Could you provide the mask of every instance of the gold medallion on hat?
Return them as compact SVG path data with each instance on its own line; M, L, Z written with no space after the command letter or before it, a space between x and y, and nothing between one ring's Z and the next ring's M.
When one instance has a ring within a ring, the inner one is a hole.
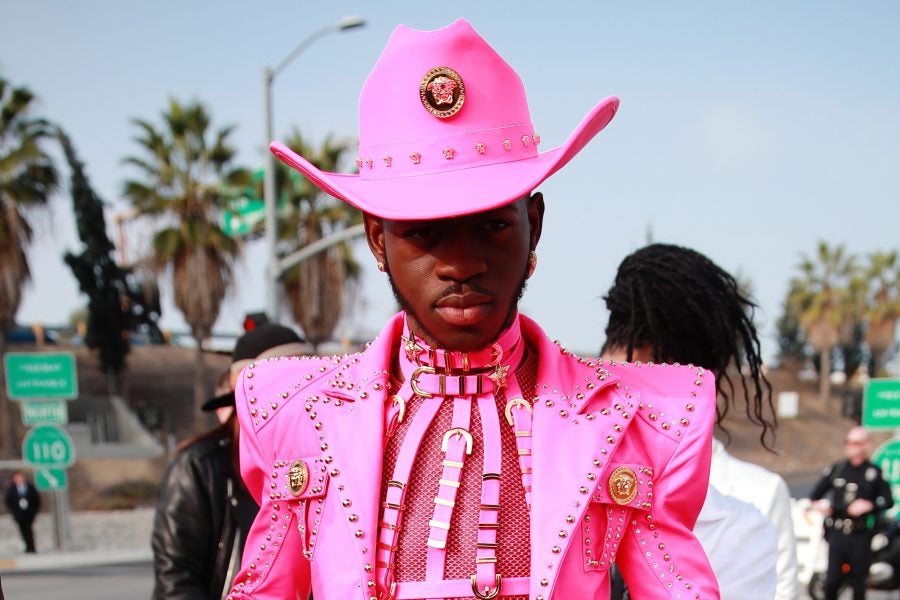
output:
M461 108L465 99L465 88L463 80L456 71L448 67L434 67L427 72L420 83L420 99L425 109L435 116L442 119L455 115Z
M611 498L616 504L623 505L629 504L636 497L637 491L637 478L634 470L626 466L620 466L613 471L608 480L608 487Z
M294 496L299 496L305 491L309 481L309 469L305 462L301 460L296 460L291 465L287 474L288 483L288 487Z

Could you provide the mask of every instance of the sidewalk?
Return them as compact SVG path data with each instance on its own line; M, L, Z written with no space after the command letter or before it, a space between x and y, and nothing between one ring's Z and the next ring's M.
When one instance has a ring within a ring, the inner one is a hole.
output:
M41 513L35 522L36 554L26 554L17 526L9 515L0 515L0 573L9 572L41 571L82 566L152 561L150 538L154 511L151 507L131 510L111 511L69 512L70 537L64 549L55 548L52 513Z

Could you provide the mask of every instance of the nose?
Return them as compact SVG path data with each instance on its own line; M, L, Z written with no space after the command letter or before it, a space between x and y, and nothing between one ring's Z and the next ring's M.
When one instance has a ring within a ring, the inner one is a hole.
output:
M464 282L487 272L487 258L479 243L472 236L468 236L463 233L458 233L446 238L434 252L437 263L435 271L439 278L459 282Z

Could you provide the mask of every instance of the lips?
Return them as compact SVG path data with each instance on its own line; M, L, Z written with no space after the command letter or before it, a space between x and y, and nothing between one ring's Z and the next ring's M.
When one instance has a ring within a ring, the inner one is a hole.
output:
M476 292L469 292L460 294L450 294L440 299L435 305L436 311L448 324L461 326L472 325L485 319L490 315L493 304L493 298L488 295Z

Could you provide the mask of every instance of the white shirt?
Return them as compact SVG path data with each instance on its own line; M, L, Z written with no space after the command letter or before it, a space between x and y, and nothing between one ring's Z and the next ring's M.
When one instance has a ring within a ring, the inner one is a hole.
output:
M776 532L771 522L753 505L731 496L724 496L711 485L695 526L694 532L705 551L718 581L722 600L767 600L775 598L777 545Z
M774 598L778 600L797 600L800 596L798 581L798 567L796 551L796 542L791 514L791 501L789 491L785 482L779 475L755 464L735 458L726 452L722 443L714 439L710 483L721 493L751 503L771 521L777 535L777 586Z

